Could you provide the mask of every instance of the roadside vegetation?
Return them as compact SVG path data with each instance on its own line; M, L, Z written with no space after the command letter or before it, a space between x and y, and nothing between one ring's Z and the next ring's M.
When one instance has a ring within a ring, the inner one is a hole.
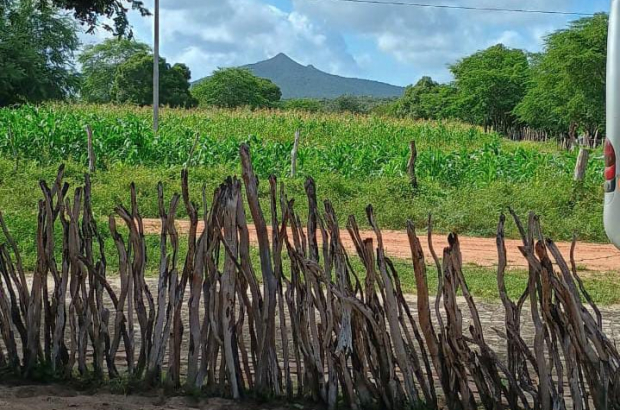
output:
M557 148L556 143L530 143L509 141L495 133L485 133L480 128L453 122L419 122L350 115L315 115L275 111L223 110L164 110L160 134L154 138L150 125L150 111L146 108L57 105L0 110L0 134L12 136L0 141L0 209L24 246L33 247L31 238L35 231L37 202L40 196L38 180L51 178L60 163L67 163L67 180L76 187L87 170L86 123L93 128L97 170L93 177L93 204L95 215L104 222L115 206L126 199L129 183L136 182L144 217L157 217L156 183L162 181L168 192L178 192L178 178L183 167L188 166L191 172L190 187L197 198L204 183L210 193L229 175L239 174L238 148L241 142L250 142L257 175L264 180L272 173L284 182L290 198L299 198L296 208L304 216L306 212L304 181L310 175L317 181L319 199L330 198L343 220L351 213L363 222L364 208L371 203L377 207L377 219L383 229L403 229L408 218L422 228L429 213L433 213L436 231L445 233L453 230L463 235L494 236L498 215L510 206L523 215L532 209L540 214L545 233L556 240L570 240L575 232L580 240L605 241L602 224L601 187L602 161L593 160L582 184L574 182L572 176L577 153ZM410 140L417 142L418 158L416 169L418 188L412 187L406 172ZM301 134L296 177L290 177L291 151L297 129ZM268 185L264 183L259 186L266 202ZM507 235L516 238L517 230L508 226Z

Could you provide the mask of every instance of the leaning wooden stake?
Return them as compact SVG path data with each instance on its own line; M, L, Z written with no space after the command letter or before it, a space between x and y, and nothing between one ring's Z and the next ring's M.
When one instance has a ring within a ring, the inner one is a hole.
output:
M265 394L270 394L272 391L279 394L277 357L275 347L275 326L277 283L273 269L267 229L263 213L258 198L258 181L253 170L250 155L250 150L248 144L241 144L240 153L242 168L242 172L248 203L256 229L258 239L260 263L264 286L264 306L262 310L262 336L259 341L258 366L256 380L256 387L259 392Z
M412 373L414 370L407 354L407 347L401 333L400 326L398 319L398 308L392 280L388 275L383 244L382 235L375 220L373 208L369 205L366 209L368 222L373 229L377 238L377 258L379 270L385 290L385 298L384 302L386 310L386 314L393 345L395 352L396 361L403 375L405 387L405 393L409 401L415 406L421 406L419 394Z
M240 398L241 392L239 384L239 375L235 336L237 331L235 325L236 285L237 271L234 260L234 255L238 255L237 214L238 197L240 193L240 185L237 179L228 181L222 194L223 220L223 231L222 235L229 249L225 258L224 268L221 279L221 292L222 306L220 312L220 318L223 334L223 355L226 365L231 394L234 399Z
M88 159L89 165L88 163L90 173L94 173L95 171L96 165L96 161L93 144L93 133L92 129L90 125L86 125L85 129L86 129L88 145Z
M409 145L410 151L410 155L407 166L407 173L409 177L410 182L413 188L417 188L418 186L416 172L417 150L415 140L411 140Z
M579 182L583 182L586 172L588 163L589 155L589 148L585 146L581 146L579 152L576 163L574 173L574 181Z
M299 140L300 136L300 132L297 130L295 134L294 144L291 153L291 177L295 177L296 175L297 160L298 148Z

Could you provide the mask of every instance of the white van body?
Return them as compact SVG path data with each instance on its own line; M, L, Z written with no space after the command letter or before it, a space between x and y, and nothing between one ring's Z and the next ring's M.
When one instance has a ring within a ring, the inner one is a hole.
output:
M604 214L604 224L606 233L612 243L620 249L620 195L618 191L618 184L620 177L618 173L620 146L620 0L612 0L608 36L606 94L606 143L611 145L605 147L606 155Z

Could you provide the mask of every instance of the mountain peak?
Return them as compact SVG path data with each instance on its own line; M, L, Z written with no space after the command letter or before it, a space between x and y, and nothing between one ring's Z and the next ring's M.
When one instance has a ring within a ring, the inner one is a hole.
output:
M380 82L355 78L349 78L335 75L324 72L310 64L306 66L297 62L284 53L280 52L271 58L244 66L250 70L259 77L269 79L279 86L282 92L282 98L286 99L293 98L335 98L342 95L350 95L367 96L383 98L402 96L404 88Z
M299 64L291 58L289 56L282 52L281 52L276 55L268 60L269 61L281 63L292 63Z

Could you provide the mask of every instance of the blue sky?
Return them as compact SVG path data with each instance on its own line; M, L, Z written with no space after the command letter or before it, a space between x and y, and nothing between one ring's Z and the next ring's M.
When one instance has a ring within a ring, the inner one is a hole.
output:
M191 68L193 80L208 75L218 67L237 66L262 60L283 52L302 64L311 64L329 73L373 79L399 85L415 83L422 75L429 75L440 81L450 81L449 64L476 51L498 43L531 51L541 51L544 36L567 25L574 17L551 15L446 10L384 5L344 3L332 0L161 0L161 51L169 62L184 62ZM610 0L426 0L425 3L491 7L542 9L591 13L609 10ZM136 38L152 45L152 17L143 18L133 13L130 18ZM107 35L103 31L92 35L82 35L84 43L95 43ZM147 7L152 8L152 0L146 0Z

